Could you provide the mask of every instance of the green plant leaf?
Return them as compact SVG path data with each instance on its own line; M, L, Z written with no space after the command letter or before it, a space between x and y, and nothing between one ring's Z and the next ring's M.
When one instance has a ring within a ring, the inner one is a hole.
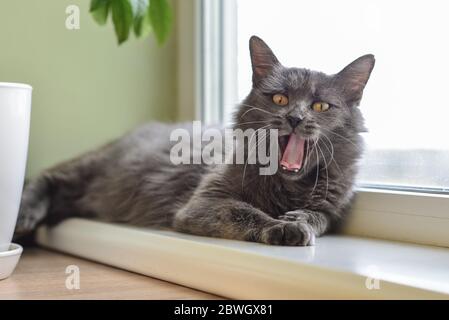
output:
M134 32L137 37L145 36L151 31L151 27L150 20L148 14L149 0L130 0L131 5L133 10L134 22L133 24L134 28Z
M131 3L127 0L112 0L111 6L112 12L112 18L114 25L115 31L119 44L120 44L127 40L129 35L130 29L133 23L133 13Z
M144 15L146 16L135 18L134 23L134 31L135 35L139 38L142 37L146 37L152 30L151 22L150 19L149 14Z
M90 12L93 18L99 25L103 25L106 24L108 16L109 10L110 0L92 0L90 6Z
M172 23L172 11L170 6L166 0L150 0L149 15L152 27L159 44L161 44L165 42L169 35Z
M98 9L106 4L109 4L110 0L91 0L90 7L90 12L94 11Z

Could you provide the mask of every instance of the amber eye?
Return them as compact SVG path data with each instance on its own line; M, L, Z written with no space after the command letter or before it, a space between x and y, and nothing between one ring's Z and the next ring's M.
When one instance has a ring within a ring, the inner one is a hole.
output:
M282 94L274 94L272 98L274 103L280 106L284 106L288 104L288 97Z
M330 106L328 103L322 102L315 102L314 104L313 102L312 109L316 112L324 112L329 110Z

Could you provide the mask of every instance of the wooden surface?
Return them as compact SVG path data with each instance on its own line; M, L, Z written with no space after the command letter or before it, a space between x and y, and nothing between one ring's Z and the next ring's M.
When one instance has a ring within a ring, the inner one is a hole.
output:
M219 297L209 294L167 282L117 269L78 258L37 248L24 249L24 253L14 273L11 278L0 281L0 299L218 299ZM79 267L80 275L80 290L74 289L70 290L66 288L66 278L71 275L66 273L66 267L73 265Z

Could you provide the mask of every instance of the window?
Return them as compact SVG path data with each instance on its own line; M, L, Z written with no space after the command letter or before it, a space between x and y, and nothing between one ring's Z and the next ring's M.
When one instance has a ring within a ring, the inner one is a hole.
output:
M405 0L393 1L322 0L312 1L284 0L279 1L265 0L233 0L221 2L222 15L223 38L222 59L237 61L236 65L224 69L235 71L227 73L222 81L226 81L222 115L225 121L229 121L234 107L249 92L251 85L251 68L248 50L248 38L255 33L267 42L284 65L289 66L305 67L330 73L334 73L356 58L367 53L374 53L378 61L367 87L361 106L369 131L365 136L367 150L361 166L359 181L362 185L388 188L411 189L439 192L449 191L449 137L447 126L449 115L449 100L445 100L444 92L447 91L449 70L449 45L446 40L449 27L449 20L445 18L449 8L449 3L443 0L426 2Z

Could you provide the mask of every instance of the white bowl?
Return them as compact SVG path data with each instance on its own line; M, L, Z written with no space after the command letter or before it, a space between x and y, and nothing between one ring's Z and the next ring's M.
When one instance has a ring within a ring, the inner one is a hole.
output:
M23 249L20 245L12 243L7 251L0 252L0 280L6 279L7 278L11 275L15 268L23 251Z

